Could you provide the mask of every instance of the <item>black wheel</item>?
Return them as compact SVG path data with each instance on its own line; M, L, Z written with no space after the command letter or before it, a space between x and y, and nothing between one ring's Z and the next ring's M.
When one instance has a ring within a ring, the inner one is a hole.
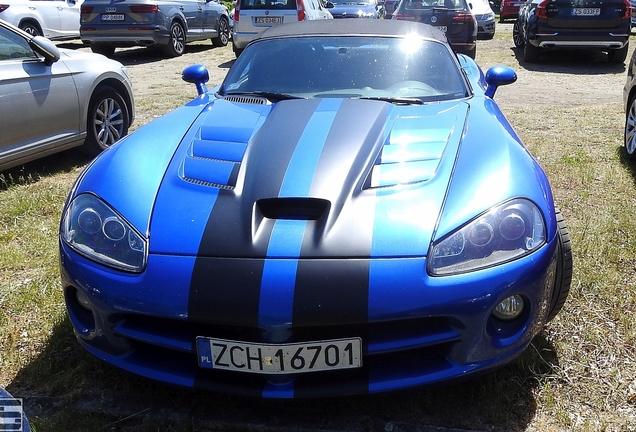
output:
M43 36L43 33L38 24L30 21L28 21L20 23L19 28L32 36Z
M628 158L632 160L636 160L636 96L631 94L626 111L626 116L624 134L624 147Z
M608 53L608 61L611 63L624 63L626 59L628 52L629 45L627 43L624 47L616 50L609 50Z
M571 243L568 229L561 213L559 209L555 209L556 213L558 242L557 253L558 253L555 280L555 284L551 304L551 309L548 315L547 321L552 320L561 310L568 296L570 290L573 272L573 263Z
M528 42L525 42L523 48L524 49L523 54L523 58L525 62L532 63L537 62L539 59L539 53L540 49L537 47Z
M115 51L115 47L114 46L99 44L91 44L90 47L92 52L94 53L101 54L107 57L112 57Z
M165 45L163 49L165 54L170 57L176 57L180 56L184 53L185 47L185 31L183 26L178 22L173 22L170 29L170 37L168 45Z
M229 41L230 29L228 20L224 16L220 18L218 27L217 31L218 33L218 37L211 39L213 46L218 47L223 47L227 45Z
M523 48L525 44L519 21L518 20L514 22L513 29L513 41L516 48Z
M87 122L87 137L83 147L86 153L95 156L113 144L128 133L128 129L130 122L129 110L124 99L116 89L108 86L102 86L97 88L90 102L89 106Z

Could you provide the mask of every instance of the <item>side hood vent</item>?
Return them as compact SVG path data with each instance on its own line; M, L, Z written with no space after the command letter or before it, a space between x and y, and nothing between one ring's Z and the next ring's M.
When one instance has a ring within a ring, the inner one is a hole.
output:
M251 104L264 105L271 104L268 99L260 97L251 96L233 95L229 95L222 98L227 101L239 103Z

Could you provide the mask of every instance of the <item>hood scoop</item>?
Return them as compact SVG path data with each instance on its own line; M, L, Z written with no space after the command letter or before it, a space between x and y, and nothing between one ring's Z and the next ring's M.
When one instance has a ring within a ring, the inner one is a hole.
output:
M257 209L264 218L271 219L300 220L318 220L324 218L327 214L331 205L328 200L315 198L300 198L294 197L292 198L271 198L256 200Z

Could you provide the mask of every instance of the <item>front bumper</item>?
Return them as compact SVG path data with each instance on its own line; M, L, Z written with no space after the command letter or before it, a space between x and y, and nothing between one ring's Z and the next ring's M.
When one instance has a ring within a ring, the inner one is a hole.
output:
M466 376L502 365L518 356L542 328L549 310L554 281L556 243L554 241L529 256L495 268L458 276L431 278L426 274L426 258L355 260L324 260L326 265L341 264L354 273L363 268L369 270L364 320L350 318L347 314L314 316L312 325L294 326L293 322L281 322L267 328L241 324L237 317L218 318L213 304L207 305L209 316L195 321L189 314L190 281L195 257L149 256L147 271L138 275L126 274L102 267L78 255L61 244L61 272L68 312L79 342L93 355L117 367L155 380L183 386L269 398L292 398L381 392L428 384ZM254 375L238 372L198 368L195 338L201 336L268 344L282 334L294 342L361 337L363 342L362 368L281 376ZM501 300L512 294L521 294L527 301L526 313L515 322L505 323L492 318L492 310ZM350 288L336 278L329 278L329 291L346 293ZM90 300L90 312L78 305L75 294L78 289ZM209 258L209 264L228 269L229 259ZM240 265L223 277L237 275L245 270Z

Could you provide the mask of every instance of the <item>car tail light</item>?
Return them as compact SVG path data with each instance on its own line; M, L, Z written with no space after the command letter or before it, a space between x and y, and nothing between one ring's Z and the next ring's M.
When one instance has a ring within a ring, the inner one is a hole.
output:
M401 13L397 13L393 15L394 17L394 19L398 20L415 21L415 16L413 15Z
M622 18L625 19L630 19L632 16L632 8L631 4L629 0L623 0L624 5L625 9L624 14Z
M549 3L550 0L543 0L538 6L536 10L536 16L539 18L547 19L547 7Z
M306 11L303 0L297 0L297 9L298 21L304 21L306 17Z
M237 22L239 21L240 1L236 1L235 4L234 17L234 21Z
M156 5L132 5L130 6L129 7L131 12L134 13L151 13L156 14L158 11L158 6Z
M454 23L455 22L459 22L464 23L471 22L474 20L474 16L470 13L457 13L453 18Z
M94 7L92 6L81 6L80 11L81 14L91 14L93 11Z
M10 5L2 4L0 4L0 13L6 10Z

